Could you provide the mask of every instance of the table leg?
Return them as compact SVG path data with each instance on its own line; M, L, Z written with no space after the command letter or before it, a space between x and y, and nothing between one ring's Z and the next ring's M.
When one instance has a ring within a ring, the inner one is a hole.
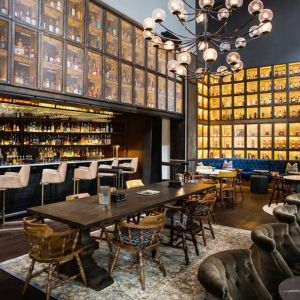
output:
M99 291L110 285L114 282L105 269L97 265L96 261L94 260L92 256L95 250L99 248L98 243L91 237L89 229L81 229L81 244L87 248L80 254L82 264L84 269L87 280L88 286L93 289ZM62 264L59 269L59 272L69 275L73 275L78 273L78 268L75 258L72 261Z

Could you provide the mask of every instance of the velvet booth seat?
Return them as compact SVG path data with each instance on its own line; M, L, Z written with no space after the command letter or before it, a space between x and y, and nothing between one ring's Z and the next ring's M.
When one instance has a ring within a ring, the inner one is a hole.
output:
M286 166L288 162L292 164L297 163L299 168L300 166L298 162L286 160L272 160L252 159L224 158L214 159L204 159L198 160L198 163L202 162L205 166L212 166L216 168L221 169L225 160L233 162L233 168L244 169L241 175L244 180L249 180L251 175L255 174L254 170L268 170L272 172L278 172L281 174L285 173ZM271 178L270 173L265 175Z

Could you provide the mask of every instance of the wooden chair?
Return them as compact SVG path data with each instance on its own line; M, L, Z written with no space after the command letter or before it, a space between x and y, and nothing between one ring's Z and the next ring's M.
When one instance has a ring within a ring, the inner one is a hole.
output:
M214 177L220 182L215 186L217 186L217 190L219 193L219 199L221 200L222 208L224 205L224 199L225 201L229 201L231 200L234 207L235 202L236 190L236 186L237 172L235 171L229 171L231 172L223 171L225 172L221 172L217 175Z
M80 257L80 253L85 249L78 243L79 237L79 231L71 229L63 232L55 232L46 224L36 223L36 219L28 219L24 218L23 221L24 231L29 247L29 256L32 260L25 282L23 290L24 295L31 279L39 275L43 272L47 272L48 276L46 287L46 299L49 300L51 296L51 290L71 280L80 276L82 279L85 285L87 285L87 281ZM60 278L57 273L57 270L60 264L73 259L75 258L79 269L79 273L54 283L52 282L53 276ZM35 262L47 264L47 266L41 270L33 274Z
M126 188L129 189L140 187L144 186L144 184L141 179L137 179L135 180L130 180L126 181Z
M139 224L130 223L123 221L116 225L115 233L114 234L113 243L117 248L109 270L110 275L112 275L114 269L118 258L120 253L121 248L131 251L136 252L138 259L139 266L140 272L140 278L142 289L145 290L145 278L143 266L144 266L143 259L143 255L145 251L155 251L156 259L160 269L165 277L166 275L164 264L160 255L159 247L160 241L160 234L166 222L166 212L162 213L154 213L151 215L145 217L141 220Z
M284 201L287 194L287 188L283 177L279 176L275 176L272 178L273 184L272 189L272 193L270 198L268 206L270 206L274 200L276 200L275 201L277 205L279 201Z
M239 191L241 195L242 201L244 201L244 197L242 187L243 182L242 177L242 173L243 169L236 169L237 174L236 183L236 193L235 198L236 196L238 191Z

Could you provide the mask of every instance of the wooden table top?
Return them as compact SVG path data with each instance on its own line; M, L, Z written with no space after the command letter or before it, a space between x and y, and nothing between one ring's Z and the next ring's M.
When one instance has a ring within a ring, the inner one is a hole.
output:
M112 223L128 216L172 202L172 201L184 198L192 194L210 189L214 187L214 184L196 183L187 183L181 188L169 188L166 181L124 191L127 200L119 203L112 203L109 205L100 205L98 199L98 195L88 197L71 201L65 201L36 207L28 208L28 213L61 222L69 225L72 227L92 227L104 224L112 224ZM139 195L135 192L147 189L156 190L160 191L160 193L152 196L147 196Z

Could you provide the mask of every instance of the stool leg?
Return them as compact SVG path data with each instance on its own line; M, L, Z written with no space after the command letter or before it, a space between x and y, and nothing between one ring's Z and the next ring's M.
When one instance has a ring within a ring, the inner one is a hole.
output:
M80 180L78 180L77 183L77 187L76 194L79 194L79 186Z
M76 181L73 177L73 195L77 194L76 193Z
M44 185L42 182L41 187L41 204L43 207L44 203Z
M5 194L6 190L3 190L2 197L2 213L1 211L2 217L2 224L5 224Z

